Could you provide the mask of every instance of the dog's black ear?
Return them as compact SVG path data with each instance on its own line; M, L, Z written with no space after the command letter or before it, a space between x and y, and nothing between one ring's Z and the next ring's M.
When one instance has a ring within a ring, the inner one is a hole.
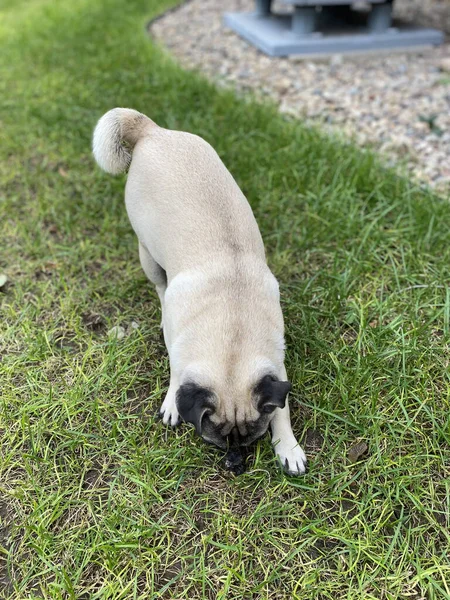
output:
M211 391L194 383L189 382L180 386L177 392L176 403L179 413L183 420L194 425L197 433L201 436L201 431L202 421L205 415L211 412L213 408Z
M272 413L277 408L284 408L287 395L291 389L291 384L287 381L278 381L269 375L265 375L260 381L255 388L255 392L259 398L258 403L258 410L262 413Z

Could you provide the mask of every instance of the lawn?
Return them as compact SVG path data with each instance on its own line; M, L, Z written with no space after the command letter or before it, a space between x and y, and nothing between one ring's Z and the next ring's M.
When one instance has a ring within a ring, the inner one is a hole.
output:
M449 389L450 294L450 207L447 198L438 198L384 168L377 158L278 115L274 107L239 98L181 70L164 51L151 43L144 30L148 20L174 4L173 0L70 0L1 1L0 25L1 49L0 271L9 278L0 291L0 597L8 599L97 600L165 599L258 600L450 599L450 412ZM287 334L287 370L294 387L291 400L294 429L311 460L308 474L300 478L285 477L276 466L268 437L259 442L250 457L246 474L236 478L221 469L221 453L202 443L186 425L172 432L155 417L168 383L168 362L160 332L158 299L139 267L137 244L122 203L125 177L111 178L95 167L89 143L97 118L114 106L129 106L147 113L162 126L196 132L214 145L251 202L264 237L270 265L280 281ZM126 331L123 340L108 337L108 330L120 324ZM356 443L368 446L364 453L355 451Z

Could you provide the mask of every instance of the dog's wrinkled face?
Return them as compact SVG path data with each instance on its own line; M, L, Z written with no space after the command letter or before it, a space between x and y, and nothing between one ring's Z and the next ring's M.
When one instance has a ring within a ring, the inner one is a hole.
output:
M266 433L274 411L285 406L287 395L292 387L288 381L280 381L271 375L264 375L251 390L252 402L256 409L256 418L242 422L232 422L220 418L217 414L217 398L213 390L201 386L193 381L181 385L177 393L176 403L179 413L183 420L194 425L197 432L205 441L213 444L223 449L236 448L240 446L248 446Z

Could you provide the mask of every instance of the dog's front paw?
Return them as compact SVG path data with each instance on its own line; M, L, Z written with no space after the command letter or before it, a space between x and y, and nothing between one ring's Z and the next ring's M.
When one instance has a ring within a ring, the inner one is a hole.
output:
M178 410L176 404L176 398L175 394L171 394L170 389L160 409L160 414L162 418L163 423L167 425L169 424L173 427L177 426L180 422L180 418Z
M290 443L280 441L275 447L275 453L283 468L287 474L296 476L304 474L306 472L307 462L306 456L302 448L297 443L295 439Z

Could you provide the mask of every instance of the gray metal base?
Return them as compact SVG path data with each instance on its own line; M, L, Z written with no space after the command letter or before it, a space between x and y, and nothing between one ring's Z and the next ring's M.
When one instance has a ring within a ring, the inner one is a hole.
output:
M323 55L349 53L371 52L392 49L404 49L442 44L444 40L444 34L438 30L407 27L393 27L384 32L376 33L368 33L367 29L362 28L343 32L317 32L301 35L295 34L292 30L292 20L290 15L278 15L260 16L256 13L226 13L224 17L225 24L249 42L265 53L271 56L304 55Z

